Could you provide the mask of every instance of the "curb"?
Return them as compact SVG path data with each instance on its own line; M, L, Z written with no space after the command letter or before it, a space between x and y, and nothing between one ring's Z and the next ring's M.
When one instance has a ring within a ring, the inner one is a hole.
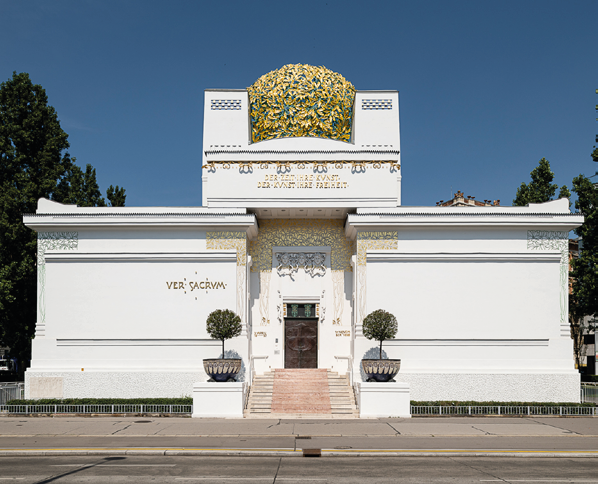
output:
M0 457L81 456L102 456L117 455L140 456L213 456L262 457L303 457L303 451L290 449L184 449L112 448L99 448L97 449L8 449L0 450ZM331 449L321 449L321 457L496 457L547 458L598 458L598 451L592 450L557 451L529 450L480 450L446 449L436 450L366 449L349 449L345 450Z

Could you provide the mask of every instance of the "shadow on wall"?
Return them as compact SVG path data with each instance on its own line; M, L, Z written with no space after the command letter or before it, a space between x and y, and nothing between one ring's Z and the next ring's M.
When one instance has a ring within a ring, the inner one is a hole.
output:
M380 350L379 346L375 346L366 351L361 359L379 359L380 354ZM360 362L360 366L359 366L361 377L363 382L367 381L366 375ZM382 359L388 359L388 354L382 349Z
M237 359L235 358L241 359L241 368L236 378L237 382L243 382L245 381L246 373L246 367L244 362L241 356L234 350L225 350L225 356L223 357L230 359ZM222 358L222 354L220 354L218 358Z

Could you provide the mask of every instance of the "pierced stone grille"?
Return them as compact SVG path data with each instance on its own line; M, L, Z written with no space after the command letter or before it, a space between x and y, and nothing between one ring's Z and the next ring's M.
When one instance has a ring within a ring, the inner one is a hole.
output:
M362 110L392 110L392 99L362 99Z
M241 110L241 100L232 100L226 99L224 100L211 100L211 110Z

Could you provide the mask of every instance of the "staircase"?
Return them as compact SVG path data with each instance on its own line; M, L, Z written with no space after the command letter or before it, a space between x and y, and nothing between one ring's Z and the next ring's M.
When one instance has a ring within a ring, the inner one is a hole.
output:
M346 376L340 376L335 372L324 369L277 369L255 377L249 394L245 416L251 418L357 418L358 414L353 391Z

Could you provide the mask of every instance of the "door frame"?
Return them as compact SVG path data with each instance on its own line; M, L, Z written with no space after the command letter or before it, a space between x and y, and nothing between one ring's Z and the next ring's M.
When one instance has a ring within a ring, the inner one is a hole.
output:
M282 367L285 368L286 360L286 318L287 320L286 309L288 304L313 304L316 309L316 313L315 318L308 318L311 319L317 319L316 328L317 329L316 342L317 368L319 368L320 356L320 321L319 306L321 303L320 297L316 296L304 296L284 297L283 295L282 324Z

